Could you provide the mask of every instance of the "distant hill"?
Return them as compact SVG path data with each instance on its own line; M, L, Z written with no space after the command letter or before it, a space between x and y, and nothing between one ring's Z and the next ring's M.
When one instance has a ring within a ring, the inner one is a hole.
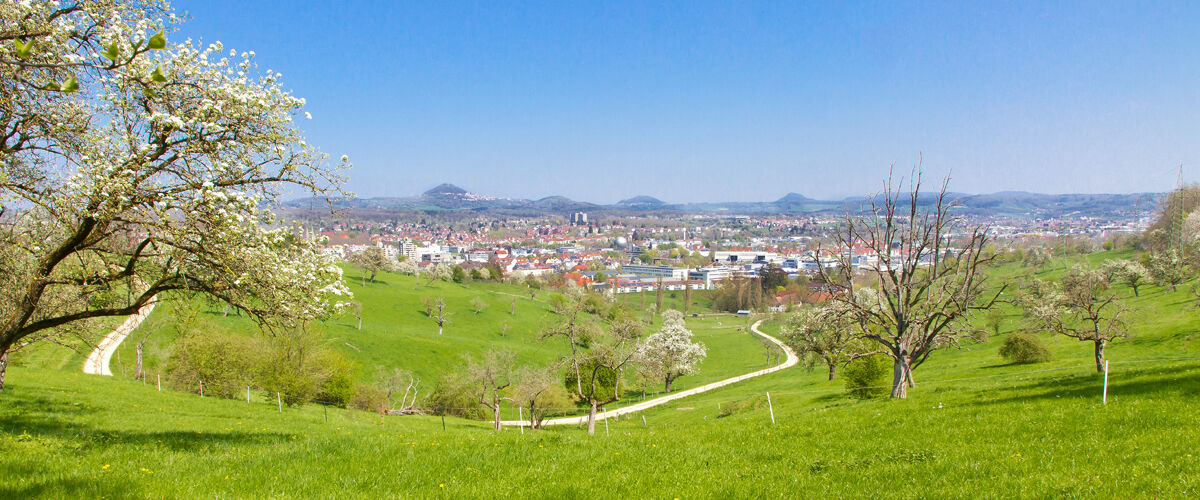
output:
M770 214L826 214L865 209L869 201L868 197L849 197L839 200L817 200L792 191L772 202L712 202L672 204L648 195L633 196L609 205L603 205L579 201L558 195L532 200L494 197L473 193L453 184L443 183L416 196L360 198L337 204L339 208L380 212L461 212L465 214L482 214L531 217L554 215L565 216L574 211L592 212L594 216L655 213ZM1083 214L1096 217L1132 214L1135 210L1146 213L1155 209L1162 195L1157 193L1113 194L1044 194L1016 191L1007 191L988 194L947 193L949 197L961 202L961 212L969 215L1023 218L1039 218ZM286 202L285 207L297 210L305 210L321 205L308 198ZM931 205L937 200L931 193L921 197L922 205Z
M437 195L443 195L447 194L452 195L464 195L469 193L466 190L455 185L447 183L443 183L422 193L426 196Z
M614 206L640 210L664 208L666 203L656 198L649 196L642 195L618 201Z

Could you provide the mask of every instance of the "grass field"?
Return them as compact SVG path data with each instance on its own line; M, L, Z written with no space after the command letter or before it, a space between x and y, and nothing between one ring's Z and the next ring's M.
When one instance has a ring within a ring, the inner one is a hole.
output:
M1200 410L1200 315L1183 286L1175 293L1153 286L1128 304L1139 312L1131 324L1132 337L1112 344L1108 404L1101 403L1103 380L1092 367L1090 345L1069 339L1045 337L1054 360L1030 365L1007 364L996 352L1003 338L937 353L914 373L918 384L905 401L849 399L838 381L826 381L823 370L790 369L651 410L639 416L610 422L591 437L572 427L535 432L510 429L496 434L479 422L434 417L390 417L382 429L376 414L333 409L313 405L281 412L257 395L253 404L166 391L126 379L89 377L66 370L27 366L10 370L11 390L0 394L0 496L172 497L355 496L451 497L516 496L551 498L589 496L745 498L750 497L876 497L1103 498L1196 496L1200 483L1200 435L1194 431ZM994 272L1009 281L1025 269L1009 265ZM1007 332L1020 323L1012 310L1002 327ZM1063 266L1059 264L1041 275L1052 278ZM751 345L760 365L762 348Z

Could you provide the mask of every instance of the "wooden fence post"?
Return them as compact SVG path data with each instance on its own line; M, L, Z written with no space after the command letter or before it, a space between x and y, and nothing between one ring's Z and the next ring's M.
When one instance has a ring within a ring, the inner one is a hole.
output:
M767 396L770 415L772 424L774 425L775 423L775 418L773 412L773 407L769 393L768 391L766 394Z

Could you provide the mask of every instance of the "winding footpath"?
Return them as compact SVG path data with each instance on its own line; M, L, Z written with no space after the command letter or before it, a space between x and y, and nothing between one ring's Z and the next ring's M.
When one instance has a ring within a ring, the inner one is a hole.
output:
M154 309L156 301L152 300L134 314L130 316L120 325L101 340L95 349L88 356L83 366L83 372L87 374L112 376L109 366L111 358L120 344Z
M784 362L776 366L704 385L617 409L597 413L597 421L633 413L665 404L669 402L723 387L752 378L783 370L793 366L799 363L799 359L794 350L778 339L762 332L758 328L763 320L759 320L750 327L752 331L783 349L787 357ZM588 416L554 418L545 420L542 425L578 425L586 422ZM503 426L528 426L530 422L519 420L501 421Z

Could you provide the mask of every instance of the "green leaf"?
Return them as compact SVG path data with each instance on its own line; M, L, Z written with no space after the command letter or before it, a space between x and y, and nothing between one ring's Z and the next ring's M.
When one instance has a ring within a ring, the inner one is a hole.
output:
M151 37L148 42L147 47L151 49L158 50L165 49L166 43L165 36L161 30Z
M120 56L120 50L119 45L117 41L113 41L107 48L104 56L114 61Z
M64 92L75 92L79 89L79 85L75 77L71 76L61 84L61 90Z
M59 83L55 82L49 82L44 87L46 90L57 91L61 90Z
M161 66L157 66L151 75L151 79L155 82L161 83L165 83L167 80L164 74L161 69Z
M14 39L15 52L18 57L23 60L28 58L32 51L33 45L33 40L23 43L20 40Z

